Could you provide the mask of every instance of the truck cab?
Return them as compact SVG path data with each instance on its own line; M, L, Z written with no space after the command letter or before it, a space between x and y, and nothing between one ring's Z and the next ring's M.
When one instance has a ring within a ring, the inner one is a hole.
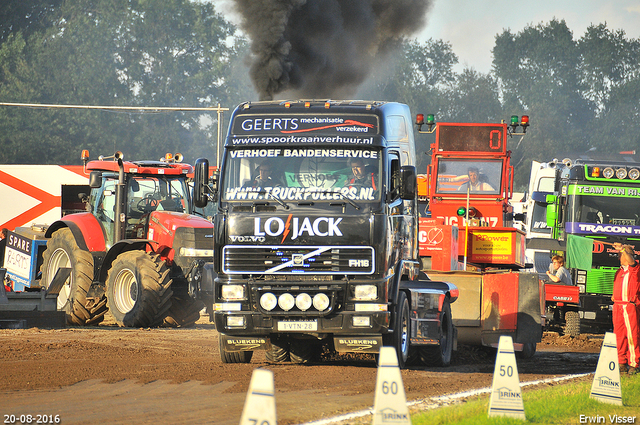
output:
M419 272L415 151L408 106L396 103L353 101L293 101L245 103L237 107L232 116L216 191L210 196L218 202L215 218L215 258L202 280L214 279L214 320L220 335L222 361L249 362L253 349L267 349L267 357L273 360L309 361L320 352L320 344L329 341L338 352L377 352L382 344L395 346L402 366L413 352L429 357L433 350L443 352L447 364L453 348L454 330L446 316L451 302L457 298L457 290L452 284L429 281ZM195 176L195 202L198 207L208 201L203 192L207 163L197 162Z

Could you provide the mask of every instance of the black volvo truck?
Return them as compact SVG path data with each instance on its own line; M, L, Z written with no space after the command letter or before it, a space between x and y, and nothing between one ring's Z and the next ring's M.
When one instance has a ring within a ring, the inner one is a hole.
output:
M255 349L265 349L269 361L309 362L317 358L323 347L340 352L377 353L382 345L395 346L400 366L416 360L431 365L448 365L456 345L456 331L452 323L450 305L457 299L458 289L450 283L431 281L420 269L414 138L408 106L390 102L300 100L241 103L232 115L218 178L212 184L207 180L209 163L203 158L196 162L193 202L202 208L210 201L216 201L214 262L205 264L202 284L214 293L213 320L220 335L220 353L223 362L249 362Z

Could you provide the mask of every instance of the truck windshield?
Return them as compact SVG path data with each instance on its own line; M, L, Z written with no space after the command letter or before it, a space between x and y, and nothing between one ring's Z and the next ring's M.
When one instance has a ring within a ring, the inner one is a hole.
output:
M569 196L568 200L569 204L569 213L566 221L571 222L597 224L607 225L598 232L593 229L583 226L585 231L592 230L596 233L617 233L640 234L640 213L640 198L622 196L626 188L616 188L622 193L617 193L613 196L590 194ZM593 188L595 192L599 188ZM632 226L636 226L635 230Z
M224 201L243 200L267 200L274 198L284 201L339 201L345 198L354 201L375 201L380 199L381 185L381 152L375 149L349 149L328 147L323 149L305 148L260 149L239 149L229 150L225 159L222 193Z
M468 188L471 193L494 194L499 194L501 189L502 165L502 160L481 160L468 158L470 159L439 159L437 167L437 176L436 193L441 194L467 192Z

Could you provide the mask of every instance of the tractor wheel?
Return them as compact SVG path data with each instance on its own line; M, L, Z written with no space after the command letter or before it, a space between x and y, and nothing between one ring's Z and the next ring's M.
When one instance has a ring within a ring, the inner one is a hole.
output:
M423 363L427 366L449 366L451 360L454 342L454 329L453 325L449 298L446 298L443 304L441 319L442 335L439 342L439 345L431 347L423 347L419 349L420 357Z
M291 339L289 351L291 361L294 363L303 364L307 364L315 360L319 357L320 351L319 353L320 348L318 342L308 339Z
M43 254L43 263L41 267L42 275L42 285L47 289L60 268L70 267L72 271L70 277L60 290L57 300L58 310L66 311L67 324L82 326L101 322L106 311L105 304L89 306L86 295L92 285L94 268L93 257L90 252L80 249L69 228L61 228L53 233Z
M250 363L253 355L253 351L228 352L224 350L224 346L223 342L222 335L219 335L219 348L221 361L224 363Z
M107 302L109 310L120 327L145 327L156 326L162 323L171 305L172 292L171 287L172 281L169 275L169 270L164 261L160 259L159 255L135 250L122 253L116 257L109 270L107 280Z
M200 319L200 312L204 307L204 303L201 301L192 299L188 294L184 294L176 295L175 292L171 299L171 306L163 320L163 326L168 327L190 327L195 325L196 321Z
M580 335L580 321L579 312L570 310L565 312L565 324L563 330L564 335L568 335L572 337L576 337L576 336Z
M284 337L275 337L271 339L271 349L266 351L266 357L267 361L274 362L284 362L289 361L289 343L288 338Z
M409 328L410 328L409 305L406 294L400 290L397 302L395 316L393 320L393 333L387 341L385 341L385 345L389 345L395 348L397 355L399 368L404 369L410 356Z

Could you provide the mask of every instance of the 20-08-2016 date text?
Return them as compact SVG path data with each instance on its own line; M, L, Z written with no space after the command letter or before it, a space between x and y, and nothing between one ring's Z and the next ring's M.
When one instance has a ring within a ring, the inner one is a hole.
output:
M57 424L61 423L60 415L54 415L38 414L34 415L28 414L19 415L7 414L3 414L4 419L3 423L6 424Z

